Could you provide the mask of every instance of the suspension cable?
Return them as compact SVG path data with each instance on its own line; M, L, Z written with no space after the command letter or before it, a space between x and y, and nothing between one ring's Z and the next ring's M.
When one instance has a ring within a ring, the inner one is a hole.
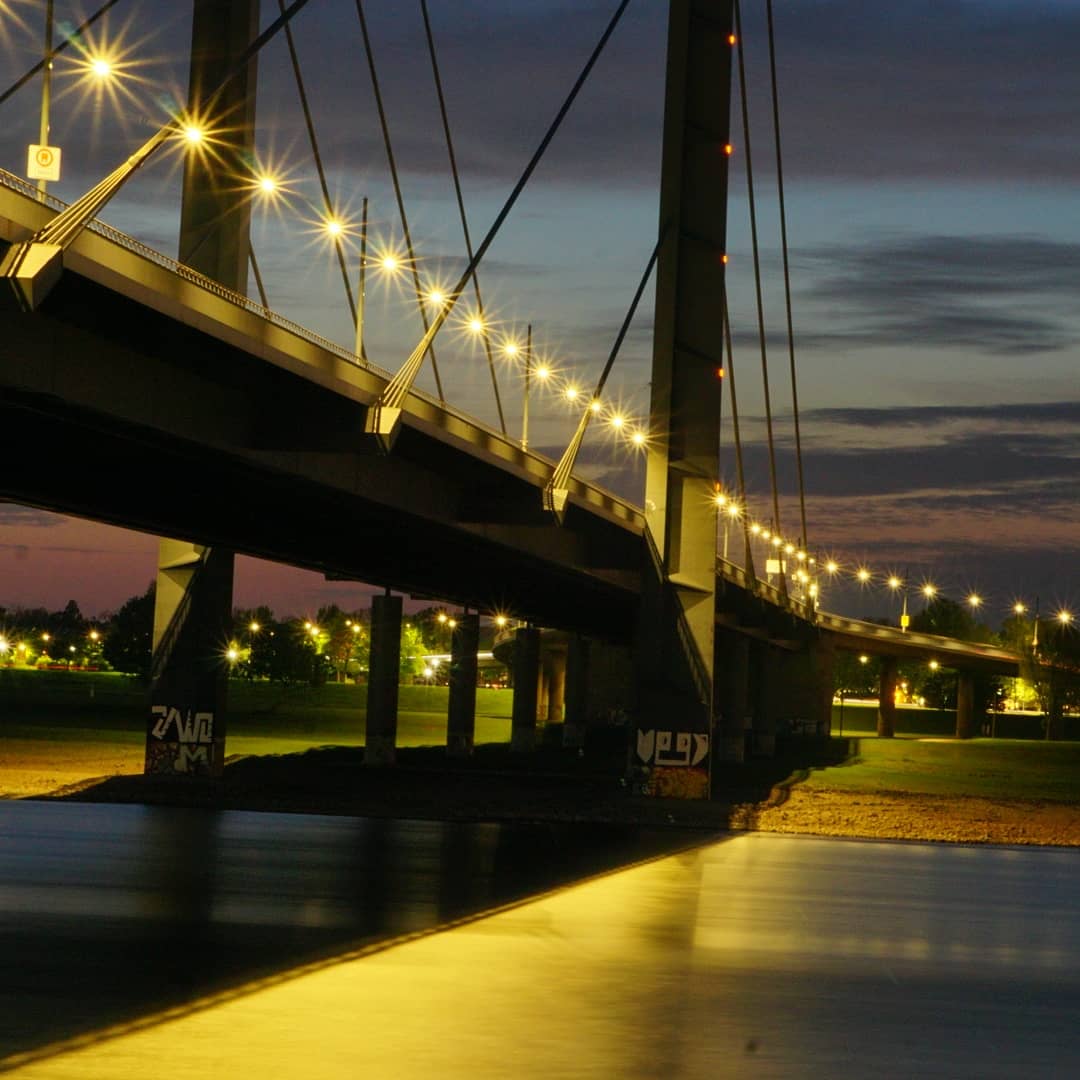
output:
M640 301L657 260L661 247L669 231L666 223L659 235L614 342L591 399L583 412L574 435L555 468L543 492L544 508L554 513L561 524L568 494L569 479L595 407L601 397L605 384L635 315Z
M407 249L409 263L413 280L416 299L426 336L430 326L401 188L399 176L390 138L390 134L374 60L373 51L363 7L362 0L356 0L356 8L360 23L373 90L400 218ZM444 394L433 345L429 343L426 353L430 356L439 400L445 402Z
M251 269L253 273L262 306L269 311L269 305L266 291L259 267L256 258L253 246L249 245L249 258Z
M726 374L729 381L729 389L731 404L733 438L735 451L739 499L743 509L742 519L745 544L745 556L744 567L752 581L755 576L750 538L748 516L746 512L747 500L743 451L740 433L739 415L736 388L733 346L726 280L722 292L722 318L726 352Z
M621 1L566 98L470 261L438 312L428 331L398 371L386 385L381 396L370 409L365 423L366 429L388 444L397 423L393 411L401 409L419 370L427 348L452 312L471 276L488 250L532 175L616 28L630 0ZM384 410L390 410L385 426L380 416Z
M286 41L294 74L298 95L305 121L309 141L321 188L325 210L328 216L332 218L335 211L330 194L313 122L291 26L287 24L285 28ZM333 237L336 252L353 324L355 325L357 316L356 304L348 272L342 239L340 235ZM283 12L285 7L285 0L278 0L279 9Z
M448 117L433 35L426 0L420 0L427 41L451 170L468 259L472 262L473 254L471 238ZM477 272L475 268L471 277L477 304L477 312L482 328L483 342L489 367L501 431L505 437L507 432L499 390L490 337L487 326Z
M773 117L776 154L777 177L784 280L795 442L803 548L808 548L804 478L801 442L791 292L783 174L781 138L772 0L766 0Z
M764 404L766 418L775 530L781 532L776 464L768 373L767 351L758 236L753 179L748 100L746 82L745 61L739 0L734 0L735 29L739 64L740 95L745 145L746 168L759 334ZM779 576L782 593L786 594L785 575L782 570Z
M0 95L0 106L39 72L57 55L75 42L81 35L87 29L120 0L106 0L102 7L89 17L57 45L53 47L50 53L35 64Z

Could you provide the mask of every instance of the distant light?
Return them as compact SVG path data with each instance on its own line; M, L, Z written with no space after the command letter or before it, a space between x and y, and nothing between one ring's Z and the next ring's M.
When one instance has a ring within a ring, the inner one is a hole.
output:
M447 619L447 624L450 629L454 629L457 625L457 621L452 618Z
M240 656L239 651L235 648L229 648L226 652L226 658L230 663L234 663L238 661Z
M937 671L940 666L939 662L935 660L931 660L929 663L929 668L933 671Z
M437 621L441 624L445 624L448 620L448 615L444 612L440 612L437 616Z
M41 634L41 639L47 643L51 638L49 633L46 632Z
M859 582L864 584L870 581L872 575L868 569L864 567L857 568L856 577Z
M1061 624L1066 625L1070 624L1073 620L1073 615L1069 610L1062 609L1057 613L1055 617Z
M840 568L838 563L834 560L831 559L826 562L825 567L826 572L833 576L838 573Z
M185 125L182 130L184 138L189 144L196 145L202 142L205 137L204 131L199 127L195 125Z
M259 178L258 185L261 191L268 194L274 193L278 188L278 183L274 178L268 175L264 175Z
M736 34L731 33L728 37L728 45L734 46L737 42Z
M802 550L798 550L796 553L796 557L798 561L802 562L806 561L808 556L806 552Z
M926 583L922 588L922 593L927 599L931 599L937 594L937 587L931 583Z
M977 609L982 603L982 599L977 593L972 593L967 597L967 601L970 606Z
M859 655L859 661L862 665L868 663L869 657L865 654Z
M729 143L724 145L724 153L729 156L731 156L733 152L733 145Z
M70 653L74 653L76 652L76 648L72 645L73 646L69 646L69 651Z
M589 408L591 412L595 414L600 412L602 408L601 402L598 400L593 400L590 404Z
M728 264L729 258L726 253L721 256L721 261L724 265Z
M494 620L496 625L501 628L507 626L508 619L506 615L502 614L497 614Z
M784 550L786 554L790 555L794 554L796 550L795 545L789 542L784 546Z
M618 430L624 426L625 422L625 418L618 414L613 414L609 421L612 427Z
M893 575L888 578L887 583L888 587L893 590L899 589L903 582L895 575Z
M110 76L113 71L112 65L108 60L103 57L94 58L90 63L90 70L96 77L104 79Z
M336 237L341 235L344 231L344 227L341 222L332 218L324 221L324 228L329 235Z
M779 548L781 547L783 543L782 538L776 535L772 535L771 542L774 547Z
M423 677L430 679L434 674L434 670L429 665L423 669Z
M7 640L3 638L0 638L0 654L8 652L10 646Z
M503 348L503 351L506 356L512 358L516 357L520 351L520 346L515 342L506 342Z
M387 254L381 258L379 264L383 270L392 273L398 270L400 266L400 261L394 254Z
M447 296L440 290L436 289L429 292L427 296L428 302L437 307L443 306L446 302Z
M1013 610L1014 614L1018 615L1022 615L1026 613L1027 609L1025 604L1021 602L1016 602L1013 606Z
M258 633L261 629L261 625L256 621L252 621L248 628L250 632L254 633Z
M92 630L89 635L90 639L96 642L100 637L100 633L96 630Z
M310 633L312 637L316 637L319 635L320 631L318 627L313 624L310 628Z
M635 431L631 437L631 442L636 446L640 447L645 445L647 438L644 432L640 431Z
M566 400L573 401L579 396L579 392L577 388L572 386L568 386L565 391Z
M727 512L729 517L736 518L740 517L742 512L738 504L733 502L728 505Z
M721 492L717 492L714 496L714 502L717 507L724 507L727 503L727 498L725 494Z
M545 380L549 378L551 374L551 369L545 366L541 366L535 370L536 377L541 380Z
M474 317L469 319L467 326L470 332L478 334L484 332L485 326L482 320L478 317Z
M762 527L759 523L755 522L750 525L750 530L753 535L759 535L763 532Z

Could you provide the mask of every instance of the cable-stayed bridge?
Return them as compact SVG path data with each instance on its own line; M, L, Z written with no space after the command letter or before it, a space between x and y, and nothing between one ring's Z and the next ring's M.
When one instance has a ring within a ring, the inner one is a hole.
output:
M828 731L837 648L882 655L881 730L891 734L897 658L938 658L961 671L957 732L973 733L975 673L1017 674L1023 657L1007 650L843 619L817 610L811 555L790 542L770 567L754 568L747 522L743 521L744 559L718 558L717 453L722 374L733 379L724 290L729 91L739 32L732 0L672 0L659 237L623 331L656 264L657 302L645 507L637 507L575 474L575 457L618 352L618 340L561 462L547 459L500 431L415 385L441 326L472 291L483 320L475 270L626 6L622 5L490 232L470 250L467 269L424 316L425 334L399 371L382 371L367 360L362 339L363 289L349 295L359 330L352 350L287 321L245 296L251 255L244 193L221 175L251 153L252 124L235 122L216 155L191 155L185 177L179 262L101 224L107 201L163 144L201 141L198 117L248 115L253 91L252 56L306 6L295 2L259 35L256 2L237 1L196 7L191 104L83 198L67 207L10 174L0 175L0 234L6 246L0 384L5 433L42 447L36 469L6 475L2 494L10 499L185 539L161 543L149 768L219 768L224 735L218 644L228 617L233 550L464 604L456 645L447 742L457 753L470 751L477 611L502 610L525 622L516 647L514 744L527 750L535 737L542 626L575 634L560 674L568 717L587 701L589 638L633 651L633 686L627 686L644 764L702 772L711 753L770 752L780 717L802 715L818 731ZM375 598L368 724L369 757L393 757L400 595ZM203 730L206 738L185 747L180 731ZM93 469L69 468L92 447Z

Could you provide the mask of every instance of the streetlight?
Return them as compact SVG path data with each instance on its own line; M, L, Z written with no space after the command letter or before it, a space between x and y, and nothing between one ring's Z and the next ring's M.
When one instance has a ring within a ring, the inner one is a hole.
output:
M903 579L894 574L890 576L887 582L888 586L894 593L899 590L902 590L902 609L900 617L900 628L902 633L906 633L910 623L910 618L907 608L907 599L906 576Z

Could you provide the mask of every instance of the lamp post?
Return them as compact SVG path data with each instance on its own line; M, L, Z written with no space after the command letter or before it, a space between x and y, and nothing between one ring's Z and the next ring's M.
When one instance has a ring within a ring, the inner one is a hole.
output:
M532 327L530 322L527 327L527 336L525 352L524 388L523 397L522 430L521 445L523 450L528 449L528 433L530 381L532 366Z
M45 65L43 71L43 76L39 131L39 145L48 146L50 125L51 83L53 63L53 42L54 0L47 0L44 45L44 53ZM37 182L38 189L43 198L47 189L47 181L40 178Z
M365 359L363 341L367 251L368 213L368 199L365 195L362 200L362 211L360 237L360 259L356 311L355 353L362 363Z

